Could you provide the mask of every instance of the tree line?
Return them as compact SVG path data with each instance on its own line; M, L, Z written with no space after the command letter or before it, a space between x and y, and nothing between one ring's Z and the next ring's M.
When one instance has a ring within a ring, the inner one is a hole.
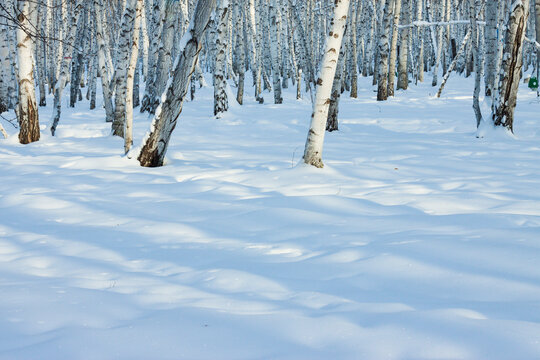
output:
M97 81L101 84L106 121L111 123L111 134L124 138L124 151L129 153L133 141L132 128L134 107L153 115L150 130L137 157L142 166L161 166L172 134L186 98L194 98L199 87L206 86L203 73L211 73L214 92L214 115L219 118L233 100L243 105L246 73L251 73L253 96L260 104L270 100L279 105L283 100L282 89L295 85L297 99L307 95L313 103L313 112L304 157L306 163L322 168L322 148L325 132L338 130L339 101L342 94L358 97L358 76L371 77L377 89L377 100L384 101L395 95L396 90L406 90L411 83L430 81L440 96L452 72L474 77L473 106L477 128L484 123L513 130L517 91L524 72L532 72L538 78L540 55L540 0L142 0L3 0L0 4L0 113L10 109L15 110L20 142L24 144L39 140L39 106L46 106L47 94L53 94L53 114L48 131L54 135L62 117L62 96L69 96L69 106L74 107L85 95L93 110L96 106ZM483 115L478 101L482 92L489 100L492 112ZM228 99L227 85L231 83L236 90L235 99Z

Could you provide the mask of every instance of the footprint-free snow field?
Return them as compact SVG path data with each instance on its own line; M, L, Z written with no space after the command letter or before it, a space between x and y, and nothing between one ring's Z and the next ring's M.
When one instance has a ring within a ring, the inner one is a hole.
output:
M166 167L142 168L134 158L151 121L136 109L134 149L129 158L123 155L123 139L112 137L102 109L90 111L86 101L71 109L65 106L55 138L47 130L52 111L52 97L47 108L40 108L41 141L25 146L17 144L17 130L3 123L11 138L0 140L0 359L126 359L367 359L540 359L540 103L524 85L519 94L514 135L489 130L483 138L477 138L472 103L473 80L456 77L449 82L441 99L434 98L437 89L425 84L400 93L382 104L376 101L370 79L362 80L358 100L343 94L340 109L340 131L327 134L321 170L300 164L311 113L309 97L296 102L292 88L284 95L284 105L271 105L272 95L267 92L264 106L248 98L244 106L234 105L220 120L212 117L212 87L198 90L195 101L186 102L168 151Z

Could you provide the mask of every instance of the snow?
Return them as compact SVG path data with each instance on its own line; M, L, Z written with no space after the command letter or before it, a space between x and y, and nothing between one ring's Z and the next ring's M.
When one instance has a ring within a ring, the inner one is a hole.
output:
M361 79L358 100L344 95L340 104L340 131L326 135L323 170L300 164L311 113L309 97L296 102L294 86L284 93L284 105L269 104L273 96L267 92L264 106L247 97L244 106L234 106L219 120L212 116L213 89L199 89L194 102L187 102L169 146L167 167L142 169L135 160L123 156L123 139L112 137L103 110L89 111L87 102L72 109L64 107L56 138L45 132L53 107L41 108L42 140L26 146L18 145L15 128L3 123L11 137L0 141L0 359L531 359L540 357L540 163L539 102L522 83L516 112L515 137L493 129L477 139L472 104L473 80L453 76L440 99L435 98L436 89L426 83L400 92L386 102L376 102L370 79ZM150 125L148 117L135 111L134 138L142 138Z

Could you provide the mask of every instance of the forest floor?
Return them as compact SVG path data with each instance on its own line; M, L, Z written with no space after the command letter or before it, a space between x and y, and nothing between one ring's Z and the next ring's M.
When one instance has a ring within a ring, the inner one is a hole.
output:
M284 105L271 105L272 94L265 92L266 104L258 105L249 96L244 106L233 105L222 119L212 117L212 88L200 89L194 102L187 102L169 147L166 167L142 169L134 158L123 157L123 140L112 137L102 109L89 111L86 99L71 110L65 105L56 138L45 129L51 117L52 99L40 111L42 139L27 146L17 144L16 129L2 123L12 137L0 141L0 359L214 359L540 359L540 102L524 85L520 90L514 136L495 130L478 140L472 106L472 79L452 78L440 100L433 97L437 90L426 83L378 103L369 79L361 80L358 100L344 94L340 108L340 131L327 134L323 170L299 165L311 115L309 98L296 102L292 87L284 95ZM150 122L136 108L135 146L139 146Z

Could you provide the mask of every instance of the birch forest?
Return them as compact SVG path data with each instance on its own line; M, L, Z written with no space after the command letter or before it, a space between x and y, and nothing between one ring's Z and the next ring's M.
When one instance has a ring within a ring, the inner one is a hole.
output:
M85 97L91 109L103 105L113 135L124 138L126 154L133 143L132 126L134 110L152 114L151 133L146 139L138 157L142 166L161 166L170 136L181 116L184 100L196 98L199 87L207 86L203 74L211 74L214 91L213 115L219 117L228 110L230 102L243 103L245 97L253 97L259 102L283 103L283 88L296 87L296 98L310 97L314 108L304 158L307 163L320 167L324 132L339 130L339 102L341 96L358 97L358 77L370 77L377 89L377 100L384 101L418 82L430 82L439 98L450 76L475 77L473 105L476 124L479 128L483 122L513 130L517 91L523 73L531 70L537 80L540 49L540 2L524 0L381 0L332 1L322 0L248 0L243 1L213 0L27 0L3 0L0 9L0 111L15 110L17 119L10 124L19 128L19 141L24 144L40 140L39 107L46 106L47 94L54 94L54 113L47 130L53 135L62 122L63 98L69 98L69 106L74 107ZM482 112L479 105L480 93L489 99L491 110ZM95 105L98 88L102 91L102 104Z
M257 360L471 360L540 359L540 0L0 0L0 360Z

